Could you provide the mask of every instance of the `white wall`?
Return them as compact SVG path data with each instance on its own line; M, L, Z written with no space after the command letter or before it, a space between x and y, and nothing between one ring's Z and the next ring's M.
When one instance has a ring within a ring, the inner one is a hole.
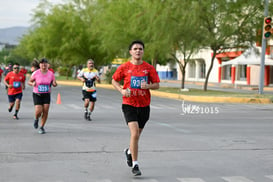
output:
M251 74L250 79L250 85L259 85L259 78L260 80L259 76L253 76L255 75L259 75L260 69L260 65L251 65L250 68L250 76Z
M206 65L206 75L207 73L211 63L212 51L209 49L202 49L197 53L193 55L191 59L202 60L204 60ZM212 70L209 77L209 82L218 82L218 66L219 68L218 60L215 58ZM202 83L205 79L194 78L189 78L189 71L190 69L189 64L187 64L186 69L186 81L202 81ZM181 80L182 76L180 69L178 64L177 63L178 80ZM179 60L183 60L183 55L180 53L178 51L176 55ZM196 63L196 69L200 69L198 67L198 63ZM196 77L198 76L196 73Z

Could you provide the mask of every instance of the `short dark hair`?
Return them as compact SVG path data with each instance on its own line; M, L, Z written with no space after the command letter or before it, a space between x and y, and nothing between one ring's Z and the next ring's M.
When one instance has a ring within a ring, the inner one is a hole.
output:
M40 63L48 63L48 60L46 58L42 58L39 62Z
M131 50L131 48L132 48L134 44L141 44L143 46L143 50L145 46L144 45L143 41L139 40L134 40L134 42L133 40L129 46L129 50Z
M12 64L15 65L20 66L20 64L16 62L17 63Z

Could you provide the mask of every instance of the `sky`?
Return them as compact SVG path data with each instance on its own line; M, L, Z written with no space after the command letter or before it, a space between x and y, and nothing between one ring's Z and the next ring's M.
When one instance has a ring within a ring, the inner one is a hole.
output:
M33 13L33 9L38 6L39 2L41 2L41 0L0 0L0 28L6 28L16 26L25 26L27 27L31 25L30 21ZM62 2L62 0L47 0L50 2L54 3L54 4Z

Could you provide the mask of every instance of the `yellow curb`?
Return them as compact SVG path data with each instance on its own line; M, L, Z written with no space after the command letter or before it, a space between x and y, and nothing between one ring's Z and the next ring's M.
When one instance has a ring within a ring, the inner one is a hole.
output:
M173 99L189 101L196 102L216 103L253 103L268 104L272 103L271 99L265 98L250 98L230 97L223 97L203 96L192 96L180 94L168 93L159 91L151 90L150 90L152 95L155 96ZM82 82L78 81L56 81L61 85L67 85L78 86L82 86ZM110 84L97 84L96 86L99 88L114 89L114 87Z
M58 80L57 79L57 83L61 85L65 85L78 86L82 86L82 82L78 81L66 81L60 80L62 81Z
M57 83L61 85L66 85L77 86L81 86L83 85L82 82L78 81L74 80L76 81L66 81L60 80L62 81L57 80ZM96 84L96 87L102 88L113 89L115 88L110 84Z
M174 99L181 100L196 102L216 103L255 103L268 104L272 103L271 99L263 98L249 98L231 97L222 97L204 96L192 96L180 94L168 93L157 91L155 91L151 90L152 95L155 96L161 97Z

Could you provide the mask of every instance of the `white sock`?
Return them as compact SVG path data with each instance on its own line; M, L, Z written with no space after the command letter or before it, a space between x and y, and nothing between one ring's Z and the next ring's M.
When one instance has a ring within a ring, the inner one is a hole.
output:
M138 162L139 161L133 161L133 168L135 165L139 165Z

